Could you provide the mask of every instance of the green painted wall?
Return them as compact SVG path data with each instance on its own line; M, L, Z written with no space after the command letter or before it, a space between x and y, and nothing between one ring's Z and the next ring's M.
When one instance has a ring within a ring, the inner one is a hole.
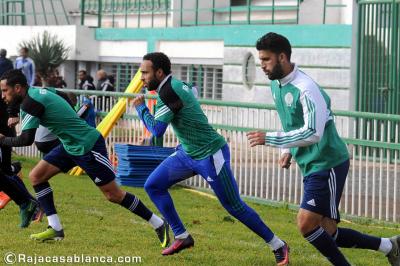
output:
M247 25L235 26L212 26L190 27L168 28L127 28L129 29L102 28L96 29L95 36L96 40L103 41L146 40L148 43L148 52L155 51L157 41L166 40L182 41L205 40L223 40L226 46L248 46L253 47L258 38L268 32L276 32L284 35L289 39L293 47L325 47L329 48L350 47L351 45L352 25Z

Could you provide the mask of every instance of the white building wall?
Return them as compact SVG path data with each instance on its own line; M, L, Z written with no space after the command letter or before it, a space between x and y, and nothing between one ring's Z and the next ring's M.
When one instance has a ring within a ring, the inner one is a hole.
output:
M99 53L100 61L114 62L140 62L143 55L147 53L147 41L99 41Z
M52 34L58 36L59 39L64 41L65 45L70 48L68 59L73 60L94 61L98 60L98 42L95 41L94 36L94 29L81 26L8 26L0 26L0 36L7 36L7 38L1 38L0 43L0 47L6 49L8 52L8 56L13 57L18 56L18 46L24 41L28 41L39 35L41 36L44 31L47 31Z
M173 61L183 63L196 64L216 65L214 64L222 65L224 54L224 41L160 41L157 46L157 50L166 54L170 57Z

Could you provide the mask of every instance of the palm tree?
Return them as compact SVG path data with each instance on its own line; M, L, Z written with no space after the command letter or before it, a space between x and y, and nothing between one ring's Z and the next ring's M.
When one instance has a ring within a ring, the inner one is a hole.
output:
M34 61L37 74L41 77L43 86L50 85L53 77L56 70L61 64L67 60L70 49L71 48L66 46L62 40L59 40L57 35L53 35L46 31L44 31L42 35L39 34L28 41L24 41L19 44L19 48L26 47L29 49L29 55L32 59Z

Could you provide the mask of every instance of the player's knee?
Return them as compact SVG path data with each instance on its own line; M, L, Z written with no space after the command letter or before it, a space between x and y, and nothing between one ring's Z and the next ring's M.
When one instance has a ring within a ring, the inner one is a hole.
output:
M303 236L310 232L319 226L320 221L311 215L307 215L300 212L297 217L297 225L298 229Z
M144 185L144 190L145 188L146 193L150 195L153 189L153 187L151 183L151 182L146 181Z
M144 187L144 188L147 194L150 195L154 193L155 191L159 190L159 189L158 185L154 182L148 181L151 179L149 179L145 182Z
M31 171L28 176L30 181L32 185L36 185L42 182L40 175L36 174L36 172L35 171Z
M321 225L324 229L329 235L334 235L337 230L337 222L334 220L326 217L322 219L321 224Z

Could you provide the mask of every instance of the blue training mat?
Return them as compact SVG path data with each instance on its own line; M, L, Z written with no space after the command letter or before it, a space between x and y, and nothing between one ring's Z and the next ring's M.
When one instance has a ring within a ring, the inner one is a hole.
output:
M115 149L118 159L118 164L116 176L117 184L122 185L136 187L143 187L148 177L151 173L160 163L174 152L176 148L169 148L154 146L141 146L126 144L115 144Z

